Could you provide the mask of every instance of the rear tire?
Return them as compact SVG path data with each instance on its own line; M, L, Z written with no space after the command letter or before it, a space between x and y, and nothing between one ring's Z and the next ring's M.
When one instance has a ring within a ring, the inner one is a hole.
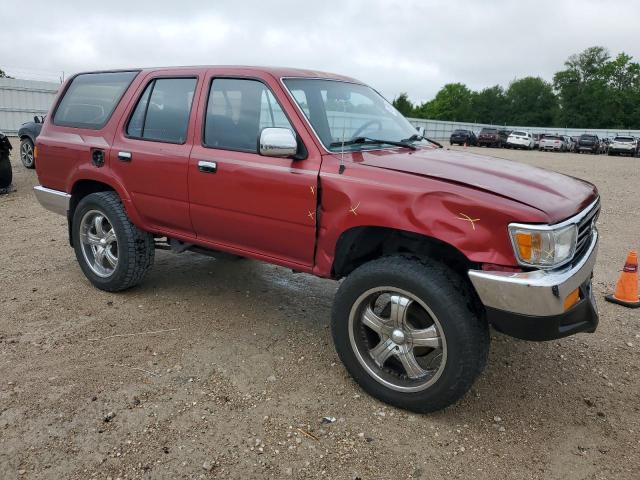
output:
M20 147L20 158L24 167L30 169L35 168L34 145L32 141L27 136L21 140Z
M72 223L72 238L77 260L83 272L93 285L102 290L113 292L125 290L139 284L153 263L155 250L153 235L137 228L129 219L122 203L116 192L108 191L89 194L80 201L74 212Z
M332 333L337 352L349 373L366 392L384 402L415 412L430 412L446 408L464 396L486 365L490 341L487 323L479 312L470 286L461 277L444 265L432 260L391 256L372 261L359 267L344 280L337 292L332 311Z

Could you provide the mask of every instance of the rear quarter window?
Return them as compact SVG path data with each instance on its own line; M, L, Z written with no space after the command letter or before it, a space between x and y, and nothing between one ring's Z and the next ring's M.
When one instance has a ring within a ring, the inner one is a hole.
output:
M74 78L64 94L56 109L53 120L54 125L77 128L100 129L105 125L125 92L139 71L92 73L78 75Z

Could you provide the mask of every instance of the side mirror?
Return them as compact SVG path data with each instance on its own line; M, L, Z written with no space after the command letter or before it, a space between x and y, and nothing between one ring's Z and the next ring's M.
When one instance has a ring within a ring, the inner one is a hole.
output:
M289 128L275 128L270 127L262 129L260 134L259 143L259 153L264 156L275 157L289 157L297 154L298 147L296 137Z
M40 117L36 116L34 116L33 119L35 124L41 123Z
M420 126L418 127L416 127L416 129L419 135L423 137L425 137L426 133L426 131L424 127Z

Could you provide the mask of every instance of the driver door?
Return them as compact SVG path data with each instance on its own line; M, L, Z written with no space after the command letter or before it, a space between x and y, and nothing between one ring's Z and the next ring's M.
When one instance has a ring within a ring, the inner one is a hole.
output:
M317 179L320 166L320 156L311 152L306 159L298 160L260 156L257 146L261 129L267 127L286 127L295 132L288 113L284 110L265 79L212 77L203 93L198 114L201 126L191 154L189 169L189 187L191 220L198 239L221 248L242 252L278 263L295 266L304 271L310 271L313 265L316 233L316 207Z

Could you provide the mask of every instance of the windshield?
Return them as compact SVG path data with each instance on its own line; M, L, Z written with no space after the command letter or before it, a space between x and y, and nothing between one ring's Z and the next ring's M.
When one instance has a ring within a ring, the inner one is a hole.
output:
M483 128L480 133L482 134L484 133L493 134L497 133L497 129L491 128Z
M634 142L635 140L634 138L630 137L616 137L615 136L614 141L619 142Z
M296 102L311 124L317 135L327 149L331 151L341 151L343 141L348 142L360 137L385 141L400 142L412 138L419 142L416 129L388 102L373 89L364 85L332 80L292 78L283 80ZM360 150L369 148L380 148L380 142L362 142L344 145L345 150Z

